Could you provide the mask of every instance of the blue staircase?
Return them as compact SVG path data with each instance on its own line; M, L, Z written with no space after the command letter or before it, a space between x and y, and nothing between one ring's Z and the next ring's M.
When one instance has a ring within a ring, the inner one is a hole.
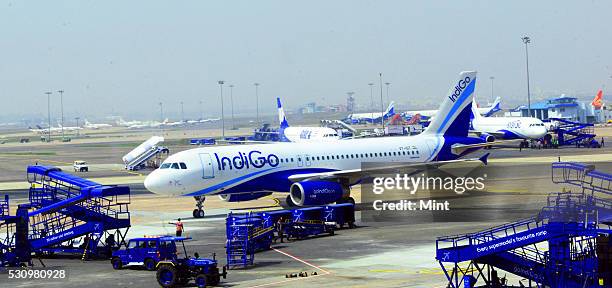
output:
M549 195L546 204L536 216L474 233L442 237L436 241L436 256L449 282L448 287L474 287L478 280L485 287L508 287L504 281L491 272L497 269L520 276L538 287L612 287L612 255L611 251L612 243L609 238L612 229L609 222L612 214L611 185L612 175L594 170L593 166L576 163L553 163L552 182L567 184L578 191L565 191Z
M119 186L106 186L63 172L58 168L46 166L28 166L27 171L27 179L30 184L29 195L29 203L19 205L17 215L9 217L0 223L0 228L6 228L6 235L13 235L2 240L0 247L4 247L4 252L23 255L38 254L71 253L81 255L84 259L90 256L100 256L109 255L111 250L118 247L106 247L103 241L110 237L115 237L114 242L120 245L125 244L125 235L130 226L130 215L128 207L130 202L130 192L129 187ZM20 259L9 261L2 261L4 266L12 266L31 261L24 256ZM19 245L15 239L20 237L24 238L28 245ZM81 245L75 246L78 240ZM17 225L17 223L25 223L25 225Z
M581 123L560 118L550 118L551 121L556 121L558 124L554 131L558 137L558 142L560 146L567 145L580 145L585 143L589 143L586 145L592 145L594 140L596 144L597 142L593 139L597 136L594 132L594 125L589 123Z
M265 221L259 213L254 213L238 214L230 213L226 220L226 242L227 264L228 268L237 267L244 267L254 264L254 256L255 252L271 249L270 248L273 238L274 227L272 223Z

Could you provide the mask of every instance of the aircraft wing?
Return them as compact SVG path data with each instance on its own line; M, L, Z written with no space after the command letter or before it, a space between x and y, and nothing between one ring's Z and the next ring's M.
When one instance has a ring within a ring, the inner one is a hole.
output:
M472 131L474 130L470 131L470 132L474 133L479 136L482 134L488 134L493 136L497 139L503 138L505 135L505 133L499 132L486 132L486 133L478 131Z
M289 176L288 179L293 182L297 182L305 180L319 180L348 179L352 180L355 179L360 179L370 174L379 173L391 170L409 168L427 168L432 167L434 168L453 163L480 161L486 165L488 161L489 152L479 158L471 158L451 160L413 163L402 163L387 165L383 167L376 167L365 169L356 169L335 171L327 172L315 173L297 174Z
M489 142L473 144L455 144L451 146L451 152L456 155L458 155L462 153L468 149L494 146L511 144L515 144L523 140L519 139L514 139L512 140L506 140Z

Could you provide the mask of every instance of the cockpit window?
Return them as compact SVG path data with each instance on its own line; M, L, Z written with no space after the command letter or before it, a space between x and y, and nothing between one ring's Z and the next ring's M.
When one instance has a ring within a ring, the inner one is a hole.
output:
M179 164L181 169L187 169L187 167L185 163L181 162Z
M163 163L160 167L160 169L166 169L170 168L171 164L172 163Z
M172 163L171 168L174 169L179 169L179 167L178 163Z

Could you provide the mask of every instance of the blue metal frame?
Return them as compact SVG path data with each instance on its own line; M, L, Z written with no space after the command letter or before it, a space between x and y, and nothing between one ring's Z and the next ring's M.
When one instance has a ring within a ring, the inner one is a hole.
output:
M474 285L480 278L486 287L495 287L501 283L489 272L496 268L522 277L539 287L610 287L612 283L612 272L610 272L612 243L609 237L612 233L610 225L612 218L612 202L609 198L612 175L607 173L593 170L593 166L577 163L560 162L552 164L552 178L554 183L566 184L581 188L580 192L563 192L550 194L545 205L537 216L474 233L459 235L439 237L436 242L436 257L449 282L449 287L457 288L463 285ZM467 261L467 268L460 267L465 265Z
M125 235L130 226L130 214L129 210L130 196L130 188L123 186L107 186L63 172L59 168L48 166L35 166L27 167L27 179L30 184L29 197L29 203L19 205L17 219L5 219L0 223L0 227L6 226L7 235L26 235L27 247L32 250L24 253L29 255L29 252L48 253L76 253L86 257L90 255L110 254L110 250L118 247L105 247L103 240L111 235L110 231L114 231L118 238L114 243L125 244ZM18 242L7 238L1 244L8 251L15 251L19 254L21 247ZM81 246L75 248L74 243L79 237L84 241ZM14 223L25 223L25 226L19 226ZM6 263L6 265L13 265L17 263Z

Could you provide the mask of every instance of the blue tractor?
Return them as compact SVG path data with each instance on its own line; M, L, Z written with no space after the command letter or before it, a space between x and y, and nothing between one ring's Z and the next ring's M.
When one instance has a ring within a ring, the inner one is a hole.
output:
M208 286L215 286L219 284L221 277L226 278L227 273L225 265L220 273L218 263L214 254L212 259L200 258L197 252L193 257L189 257L185 248L184 241L180 241L182 244L185 258L180 258L176 257L169 259L157 262L157 270L156 277L159 284L163 287L167 288L184 286L194 279L196 286L202 288Z

